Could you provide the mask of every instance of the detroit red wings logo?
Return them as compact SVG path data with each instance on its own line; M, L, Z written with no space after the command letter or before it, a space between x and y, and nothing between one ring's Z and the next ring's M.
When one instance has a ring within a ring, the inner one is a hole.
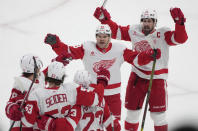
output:
M114 59L110 60L102 60L93 64L93 68L94 72L98 72L101 67L105 69L108 69L115 63L116 59L115 57Z
M135 51L140 52L141 52L151 49L151 47L149 43L147 42L149 41L143 40L142 41L135 43L134 46Z

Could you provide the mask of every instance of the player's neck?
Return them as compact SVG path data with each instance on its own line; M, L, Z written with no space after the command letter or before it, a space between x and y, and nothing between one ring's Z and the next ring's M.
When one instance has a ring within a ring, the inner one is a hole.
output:
M28 77L26 78L30 80L33 81L33 77L35 76L31 75Z
M107 43L102 45L100 44L96 45L101 49L106 49L109 45L109 43Z
M58 86L54 83L49 83L48 88L53 88Z

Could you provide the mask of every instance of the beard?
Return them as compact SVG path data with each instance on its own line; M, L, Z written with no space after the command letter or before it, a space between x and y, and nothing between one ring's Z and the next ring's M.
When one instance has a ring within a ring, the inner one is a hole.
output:
M143 32L146 36L152 32L154 28L153 27L151 28L148 26L144 26L142 30Z

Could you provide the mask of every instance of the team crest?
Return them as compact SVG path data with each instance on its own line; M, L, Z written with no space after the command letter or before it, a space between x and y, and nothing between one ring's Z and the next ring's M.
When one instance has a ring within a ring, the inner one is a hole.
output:
M105 69L108 69L115 63L116 59L115 57L114 59L110 60L102 60L93 64L93 68L94 72L98 72L101 67Z
M151 47L149 43L147 42L149 41L143 40L142 41L135 43L134 46L135 51L140 52L141 52L151 49Z

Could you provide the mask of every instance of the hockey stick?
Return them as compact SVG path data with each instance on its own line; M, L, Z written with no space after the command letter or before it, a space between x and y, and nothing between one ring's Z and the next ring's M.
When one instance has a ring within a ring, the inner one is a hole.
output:
M155 49L154 48L154 52L153 56L154 60L153 63L152 70L150 78L148 90L147 95L146 102L143 115L141 126L141 131L143 131L146 117L147 111L149 100L151 90L153 78L155 69L156 61L157 50Z
M104 0L103 4L102 4L101 8L105 8L107 1L108 0ZM104 14L102 12L99 18L99 19L103 19L104 18ZM102 11L102 10L101 9L101 11Z
M34 65L34 70L33 79L31 84L28 90L28 91L25 96L20 106L19 110L22 111L23 107L24 104L29 95L31 89L36 79L37 75L37 72L36 74L38 67L37 66L35 57L33 55ZM16 121L13 121L9 129L9 131L11 131ZM20 131L22 128L22 123L20 123Z
M112 126L112 131L114 131L114 117L112 112L111 112L112 124L111 122Z
M102 9L102 7L105 8L107 1L108 0L104 0L104 1L101 7Z

